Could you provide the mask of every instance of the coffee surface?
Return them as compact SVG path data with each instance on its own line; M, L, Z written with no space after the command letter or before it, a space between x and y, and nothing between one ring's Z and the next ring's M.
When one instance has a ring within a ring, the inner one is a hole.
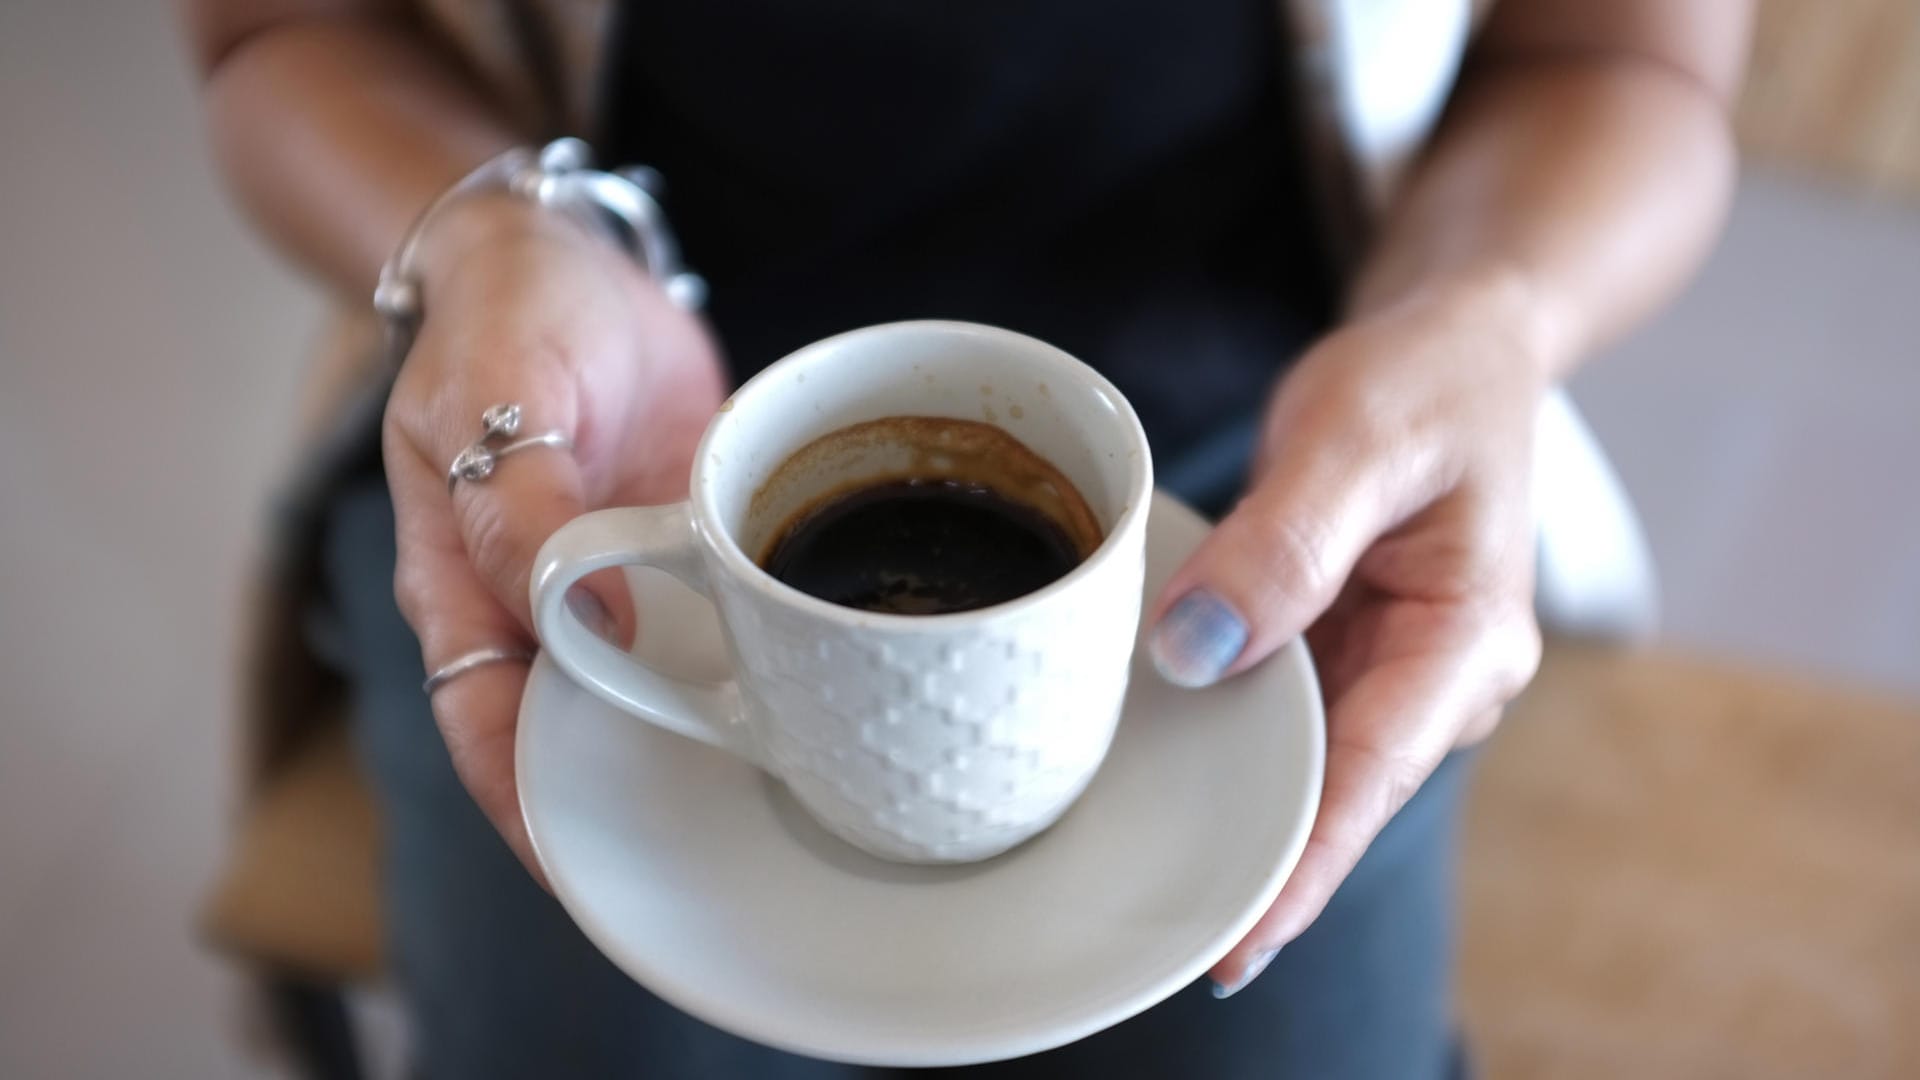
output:
M982 484L947 478L889 480L830 497L789 522L771 546L762 564L774 577L811 595L847 607L892 614L931 615L973 610L1016 599L1058 580L1081 562L1081 550L1065 528L1045 513Z

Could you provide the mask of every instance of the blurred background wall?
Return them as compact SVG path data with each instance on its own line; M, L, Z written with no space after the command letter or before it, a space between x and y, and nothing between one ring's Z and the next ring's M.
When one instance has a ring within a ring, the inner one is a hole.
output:
M190 940L191 913L217 861L231 800L231 660L245 565L257 549L270 484L287 457L295 369L319 323L321 303L254 241L226 206L208 165L171 6L146 0L8 0L0 5L0 1077L259 1076L242 1048L236 990L223 968ZM1580 375L1574 388L1643 511L1666 589L1669 646L1920 697L1920 507L1912 477L1920 442L1920 5L1902 0L1768 3L1742 129L1760 162L1744 183L1726 241L1699 283L1668 315Z
M0 1075L11 1079L248 1076L235 1037L238 1013L224 971L189 938L189 913L217 858L231 796L229 667L244 563L255 547L269 481L282 459L299 348L317 324L319 303L249 236L224 202L207 163L172 4L148 0L7 0L0 4Z

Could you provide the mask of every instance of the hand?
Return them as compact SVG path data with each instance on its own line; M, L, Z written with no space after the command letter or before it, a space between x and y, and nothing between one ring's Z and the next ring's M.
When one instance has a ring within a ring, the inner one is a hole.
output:
M515 201L472 202L441 223L423 254L426 319L398 377L385 416L382 447L397 520L396 594L403 614L420 639L427 672L477 648L533 645L527 587L533 559L543 542L564 522L592 508L670 502L684 496L696 443L725 392L717 348L700 320L674 306L626 257L572 224ZM514 772L514 732L528 666L504 661L476 668L437 688L431 706L455 767L472 797L535 876L540 876L520 815ZM573 439L573 450L534 448L506 457L483 482L462 481L449 497L445 476L455 455L481 435L480 413L502 401L523 404L522 437L557 429ZM617 570L586 581L575 605L611 639L630 640L634 613Z
M1247 669L1302 631L1307 633L1328 705L1328 754L1320 811L1300 861L1268 913L1211 972L1221 997L1240 989L1316 918L1374 838L1451 749L1485 738L1537 666L1541 644L1532 612L1534 529L1529 502L1533 431L1545 367L1523 340L1511 290L1463 284L1415 296L1338 330L1312 349L1282 382L1270 407L1250 491L1172 579L1157 603L1150 651L1164 676L1181 685L1200 686Z

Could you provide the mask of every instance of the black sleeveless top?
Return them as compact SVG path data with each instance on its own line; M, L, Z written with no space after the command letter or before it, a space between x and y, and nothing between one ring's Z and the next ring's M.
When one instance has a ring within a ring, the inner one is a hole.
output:
M1206 488L1235 485L1257 414L1277 373L1325 323L1332 308L1330 279L1315 241L1291 111L1279 74L1279 30L1272 0L974 0L959 4L905 4L892 0L629 2L614 21L606 102L608 158L655 165L669 180L665 203L689 261L712 285L709 313L739 379L807 342L862 325L908 318L957 318L997 324L1048 340L1104 371L1131 400L1148 431L1163 478L1210 502Z

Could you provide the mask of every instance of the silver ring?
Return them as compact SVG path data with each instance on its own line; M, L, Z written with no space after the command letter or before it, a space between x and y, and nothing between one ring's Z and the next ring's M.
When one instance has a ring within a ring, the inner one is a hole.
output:
M514 647L491 647L472 651L458 657L434 671L422 683L423 692L430 697L441 685L475 668L494 663L512 661L531 661L534 655L530 649Z
M484 439L465 448L455 457L448 470L447 484L450 495L461 480L484 481L492 475L500 459L523 450L545 446L571 451L572 441L563 431L556 430L501 445L492 445Z
M522 406L517 403L502 403L491 406L482 413L481 422L485 432L481 441L486 442L499 438L510 439L518 434L523 412Z

